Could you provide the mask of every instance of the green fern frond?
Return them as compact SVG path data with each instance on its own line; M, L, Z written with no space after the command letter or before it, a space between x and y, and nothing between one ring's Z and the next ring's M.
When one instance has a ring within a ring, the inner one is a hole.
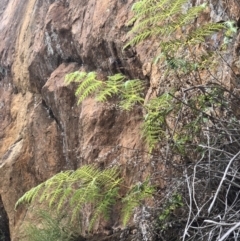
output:
M153 25L153 26L161 24L162 28L166 25L164 23L167 21L169 16L172 17L177 13L182 11L182 5L188 1L184 0L178 0L172 1L166 0L168 1L159 1L155 2L152 6L148 3L143 4L142 1L138 2L139 3L140 3L138 8L137 9L133 8L133 10L135 14L134 18L140 19L140 22L135 25L130 32L130 33L134 33L149 29L149 27ZM151 35L152 34L156 35L155 31L151 31ZM137 2L135 6L138 6Z
M78 98L78 104L79 104L86 98L90 95L94 93L99 90L102 86L102 81L96 79L96 73L94 72L89 72L85 77L80 83L75 93L75 94Z
M134 211L134 209L140 205L142 201L148 198L152 197L153 193L155 192L155 188L151 185L150 184L149 179L148 179L142 183L138 183L132 187L122 201L123 203L123 209L122 214L124 227L126 225L130 219Z
M61 195L57 204L57 211L59 212L63 206L66 201L68 200L71 195L73 191L73 188L69 186L68 186L64 188L63 187L62 197Z
M116 168L106 170L101 172L96 168L92 166L84 166L84 167L77 170L74 174L74 175L79 176L79 174L82 178L82 183L79 189L75 191L71 198L70 199L70 204L72 205L73 209L72 216L72 220L73 220L78 216L80 211L85 203L92 203L92 204L100 202L103 194L101 193L106 189L108 194L110 183L113 182L115 183L115 186L120 184L121 180L117 178L118 174L119 174Z
M130 110L135 104L144 102L144 98L141 96L144 89L144 87L142 81L138 80L127 80L124 85L124 89L122 95L123 100L120 103L120 107L126 110Z
M96 72L88 72L90 73L76 71L76 72L71 73L66 75L65 80L66 84L70 84L72 82L80 82L76 91L75 94L78 98L78 104L79 104L86 98L90 95L97 92L101 90L103 83L102 81L98 80L97 81L97 77Z
M106 101L108 97L112 97L113 95L117 94L121 91L124 81L126 77L123 75L118 73L112 76L108 76L108 80L104 83L104 87L98 92L96 96L96 100L102 102L102 101Z
M76 220L80 213L85 203L95 203L97 199L99 201L101 196L99 188L93 181L88 185L77 190L74 193L70 200L71 205L72 209L72 214L71 221L72 221Z
M34 197L41 196L42 201L47 202L52 210L55 207L58 212L64 207L69 206L72 221L81 216L81 212L85 205L89 204L94 208L94 212L90 220L90 224L89 229L91 229L96 221L101 217L108 218L112 207L117 202L120 197L118 192L122 182L122 178L119 177L119 170L116 168L110 168L102 171L94 166L86 165L74 171L68 171L59 173L36 187L27 192L17 201L16 206L17 208L20 204L27 203L31 203L34 199ZM138 185L139 189L128 193L125 197L124 202L128 202L132 207L136 207L146 196L146 199L151 192L147 191L150 186L145 184L140 186ZM127 219L125 216L125 223L132 212L129 207L124 209L127 210Z
M188 2L188 0L175 0L171 1L171 4L169 8L167 9L165 9L165 11L164 15L165 15L167 19L170 18L172 19L174 15L175 15L182 12L182 6Z
M65 82L67 85L73 82L79 82L84 79L87 75L87 74L88 73L84 72L75 71L75 72L68 74L65 76Z
M127 42L123 48L124 49L131 45L135 45L149 38L154 36L156 37L160 36L163 40L160 45L162 53L173 56L177 53L179 49L183 49L185 46L194 45L205 41L205 38L220 30L224 28L224 24L212 23L201 26L187 34L182 34L176 40L176 35L180 29L184 29L188 25L192 23L196 17L198 17L201 13L206 7L206 3L193 7L189 8L187 12L183 14L183 6L189 1L185 0L165 0L163 1L157 0L155 1L140 1L134 4L133 7L134 16L133 18L136 22L130 33L135 33L136 35Z
M33 201L34 201L36 197L40 191L44 186L44 184L41 184L39 185L34 188L33 188L25 193L21 198L19 198L15 205L15 209L21 204L25 203L29 204Z
M64 191L62 187L64 184L65 180L63 180L59 182L56 188L57 189L53 191L51 197L48 197L46 200L50 199L49 200L49 207L50 207L54 206L52 205L56 203L54 202L62 197L60 196L63 196Z
M159 122L159 118L157 124L154 124L156 123L152 120L144 121L143 127L142 130L142 134L145 141L148 147L150 153L152 152L156 145L160 141L160 137L164 136L165 132L165 126L164 124L160 125Z
M182 39L175 39L177 40L172 40L165 42L161 42L160 45L163 55L167 55L165 56L171 55L177 52L177 50L181 47L183 47L184 43Z
M95 94L96 101L106 101L108 97L112 97L114 95L120 95L123 99L120 106L124 109L129 110L134 104L138 103L143 102L143 98L140 96L143 89L142 81L138 80L129 80L125 82L126 76L119 73L112 76L108 76L108 80L105 82L96 79L96 72L91 72L87 74L79 72L77 74L73 73L74 78L81 74L82 77L79 85L76 90L75 94L78 98L78 105L86 98L90 95Z
M160 22L164 20L164 15L158 13L165 9L171 4L169 0L155 1L143 0L138 2L137 2L133 5L132 9L135 14L128 24L129 25L133 23L137 20L141 20L131 29L130 33L137 33L137 35L133 38L125 45L124 45L123 49L127 48L128 46L135 45L152 36L160 35L163 30L162 28L158 28L158 29L157 33L155 28ZM151 25L151 29L150 27L149 25Z
M25 236L21 239L19 240L24 241L74 241L79 234L80 230L76 231L76 227L74 227L74 225L69 224L68 223L67 228L62 221L62 215L55 215L50 212L50 214L48 210L37 210L34 214L35 219L41 221L38 225L30 223L29 225L25 226L24 231Z
M66 172L61 172L48 179L47 181L42 184L44 184L44 188L41 194L40 198L40 202L42 202L44 200L49 200L52 196L55 190L57 190L59 186L59 183L63 183L68 181L70 174L71 176L72 171L64 171Z
M111 169L106 169L101 172L101 175L99 175L99 182L100 184L105 186L108 189L112 189L121 184L122 180L123 179L118 176L120 176L119 169L117 168L109 168Z
M120 102L120 107L125 110L129 110L132 109L133 106L138 103L142 103L144 100L143 98L137 95L133 95L133 96L128 97L130 98L125 99Z
M154 12L156 12L160 10L164 10L164 9L168 8L171 3L171 1L169 0L155 1L157 0L141 0L141 1L134 3L132 7L132 10L138 18L143 17L149 16L150 15Z
M143 123L143 137L148 145L150 152L154 149L155 145L159 142L159 138L165 133L166 124L165 123L166 116L171 112L173 108L172 101L172 97L168 93L164 93L159 97L153 99L149 101L150 102L145 105L146 111L147 109L147 114Z
M225 28L226 26L222 23L208 23L210 24L206 24L200 27L195 30L187 37L186 42L187 44L194 45L205 41L205 38Z
M135 2L132 6L131 10L135 13L135 15L141 16L142 15L148 14L151 8L152 7L150 6L155 7L155 5L156 1L154 0L140 0L142 1ZM162 0L166 2L169 0ZM143 11L146 10L145 12Z
M72 176L73 180L75 180L79 179L80 176L81 180L81 181L85 183L86 182L92 181L95 177L99 175L99 170L94 166L89 165L85 165L83 166L75 171L75 172L72 173L71 178Z
M119 188L117 187L114 188L109 190L100 202L97 200L98 201L94 211L93 217L92 215L89 225L89 229L91 230L93 226L97 219L99 219L102 215L104 219L107 220L109 219L111 207L116 203L118 196Z
M169 5L169 0L155 1L157 0L141 0L143 1L139 1L133 4L132 9L133 13L134 11L134 15L132 18L128 23L128 26L133 24L136 20L141 19L139 20L146 19L147 19L148 16L154 15L156 15L151 13L155 13L164 9ZM134 32L134 30L129 31L132 32ZM140 22L141 24L141 21Z
M72 211L74 216L73 215L72 220L76 217L76 213L77 215L81 209L81 208L84 203L86 198L87 198L86 195L87 191L86 193L86 187L84 188L80 188L74 191L73 195L69 198L70 200L70 207L74 210Z
M75 94L79 97L77 104L79 104L90 95L97 91L99 91L99 90L102 86L102 82L100 81L94 81L93 83L81 92ZM80 89L76 90L79 91L79 90Z
M130 202L126 200L122 201L124 202L124 208L122 209L123 215L122 222L125 227L126 225L130 219L134 212L135 208L139 206L139 202L135 201L137 200L132 199L131 202Z
M150 37L152 35L152 31L150 30L148 31L146 31L138 35L133 38L128 42L126 43L128 44L124 45L123 49L125 49L130 46L135 45Z
M149 30L149 28L153 25L157 23L160 23L165 20L164 15L155 15L157 16L153 16L146 19L141 22L132 28L130 32L135 33L139 31L148 30ZM154 31L150 31L151 35L156 35Z
M179 26L184 26L190 23L198 16L199 16L200 13L205 10L207 5L205 4L201 4L201 5L193 7L192 7L188 10L186 14L183 14L178 17Z

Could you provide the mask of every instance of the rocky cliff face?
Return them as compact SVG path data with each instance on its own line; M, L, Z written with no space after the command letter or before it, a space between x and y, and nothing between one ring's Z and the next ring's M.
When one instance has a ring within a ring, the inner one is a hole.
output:
M111 160L106 158L114 151L116 157L121 155L122 150L116 151L114 149L117 145L132 148L142 148L139 139L139 124L141 113L137 112L133 115L125 113L120 113L110 105L106 106L97 104L91 99L85 101L81 107L77 106L74 92L71 88L64 85L64 78L67 73L83 68L87 70L95 70L104 75L115 73L120 71L136 77L141 75L140 65L134 52L123 53L122 48L127 29L125 25L128 18L131 1L50 1L35 0L23 1L15 1L9 0L0 2L0 30L1 34L0 59L0 189L0 198L9 220L9 224L12 240L18 240L16 231L23 220L25 215L25 211L14 212L14 203L25 191L59 171L66 169L74 169L85 163L99 162L104 166Z
M27 210L14 211L15 202L27 190L61 170L74 169L83 164L97 162L103 167L113 162L123 166L129 183L134 179L138 179L146 175L149 164L144 162L144 155L136 159L136 150L143 150L144 146L140 139L141 110L135 110L131 113L122 112L114 108L113 104L106 105L97 104L91 99L86 99L80 107L76 105L73 86L65 87L64 78L67 73L80 69L93 70L104 76L119 72L135 78L141 78L150 79L153 86L159 74L151 65L152 52L151 43L147 42L134 50L122 51L122 47L127 39L126 34L129 29L126 24L131 14L130 10L133 0L122 0L118 1L100 0L1 0L0 5L0 201L0 212L5 218L5 222L9 221L11 240L18 240L18 229L23 221ZM240 7L236 0L228 6L224 1L212 1L212 18L221 20L228 16L238 21Z

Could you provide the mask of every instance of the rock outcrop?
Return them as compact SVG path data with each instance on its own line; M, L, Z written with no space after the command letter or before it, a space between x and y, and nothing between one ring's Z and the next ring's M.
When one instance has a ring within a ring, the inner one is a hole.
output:
M115 73L119 71L136 77L141 75L140 65L134 51L123 54L122 48L128 28L126 26L131 2L121 1L44 1L40 0L16 1L9 0L0 2L0 30L1 34L0 39L0 169L0 195L3 205L9 219L9 224L11 235L11 240L18 240L17 231L25 216L25 210L14 211L14 206L17 199L27 190L61 170L74 169L83 164L94 162L97 158L104 166L109 162L107 158L117 145L132 148L142 148L139 139L139 126L141 114L137 112L133 115L125 113L119 113L111 106L99 105L90 99L86 100L82 106L77 106L73 88L64 86L64 78L66 74L83 67L88 70L94 70L105 75ZM119 155L123 151L119 151L114 154Z
M66 74L79 69L93 70L104 76L120 72L130 77L150 79L152 84L159 74L151 65L152 55L151 43L147 42L134 49L122 51L123 46L127 39L126 35L129 29L127 22L132 14L130 10L133 0L122 0L116 1L102 0L1 0L0 5L0 215L4 212L4 219L9 221L11 240L18 241L18 229L27 214L25 209L14 210L15 203L21 195L32 187L48 178L59 171L69 169L75 169L83 164L97 162L103 167L112 163L122 165L126 175L126 182L137 180L146 175L144 171L150 168L150 164L145 162L144 154L139 159L136 153L145 149L140 137L142 111L137 109L130 113L123 112L114 108L114 103L104 104L98 104L91 98L85 100L81 106L77 106L73 86L66 86L63 81ZM236 0L229 8L223 1L210 1L212 5L212 17L221 16L230 16L233 20L238 20L240 7ZM0 218L0 228L2 227Z

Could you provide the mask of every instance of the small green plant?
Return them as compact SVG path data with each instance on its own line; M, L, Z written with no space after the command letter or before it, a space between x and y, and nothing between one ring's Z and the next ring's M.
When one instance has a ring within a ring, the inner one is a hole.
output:
M224 40L224 44L223 48L225 48L232 40L234 36L235 35L237 34L237 30L238 30L237 24L233 21L226 21L225 24L227 31L226 30Z
M169 200L168 201L164 209L161 214L160 213L159 219L161 223L164 223L176 209L182 207L183 205L182 197L181 194L176 193L174 194L173 194L172 198Z
M93 166L88 165L80 168L75 171L70 171L60 172L51 178L28 191L17 201L16 208L23 203L31 203L38 196L41 203L44 201L48 203L50 208L61 212L63 208L68 207L69 213L71 213L71 220L73 221L77 219L81 216L81 211L85 205L90 204L93 208L93 214L90 219L89 229L91 229L96 221L101 217L108 219L110 215L111 208L116 204L117 200L123 200L123 218L125 226L129 220L133 211L132 208L133 208L141 204L144 199L151 197L154 192L154 188L150 185L149 181L145 182L141 185L137 185L139 187L136 191L136 186L129 188L129 192L121 199L119 195L119 188L121 187L123 179L119 177L120 174L117 168L106 169L102 171ZM131 208L125 206L131 204Z
M187 155L186 146L187 143L191 141L192 138L190 137L185 133L181 133L181 135L180 135L176 133L175 134L173 137L173 149L176 149L177 153L181 154L183 156Z

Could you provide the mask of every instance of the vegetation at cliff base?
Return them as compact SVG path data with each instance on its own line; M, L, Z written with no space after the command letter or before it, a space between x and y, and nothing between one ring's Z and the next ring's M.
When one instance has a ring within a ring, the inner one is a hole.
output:
M110 168L102 170L90 165L85 165L75 171L66 171L58 173L51 178L28 191L17 201L16 208L21 204L27 204L34 203L37 197L40 203L47 203L50 210L64 214L66 209L71 222L75 222L80 220L84 217L89 219L88 227L90 231L98 220L103 217L106 221L110 216L112 211L116 205L122 206L122 221L124 226L127 225L136 207L140 206L146 199L151 198L155 191L154 187L150 183L148 179L144 183L139 182L131 187L127 187L123 185L123 180L120 176L120 171L116 168ZM42 217L46 217L47 221L54 225L54 227L58 227L57 223L45 214L41 213ZM91 207L92 213L88 218L83 211L87 206ZM120 188L125 188L125 196L120 196L119 191Z

